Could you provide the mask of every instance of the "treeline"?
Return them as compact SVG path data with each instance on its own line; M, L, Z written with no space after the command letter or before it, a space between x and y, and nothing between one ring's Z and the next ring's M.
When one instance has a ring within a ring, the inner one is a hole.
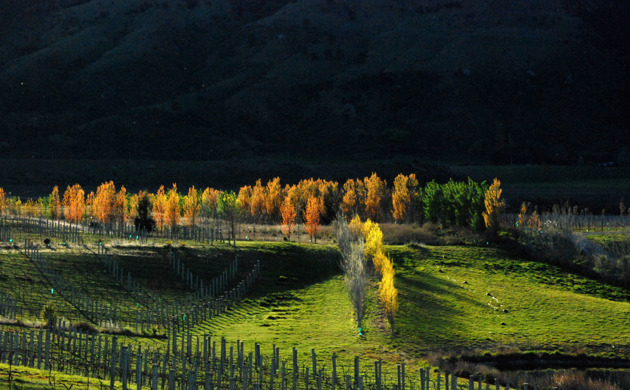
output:
M284 233L290 238L293 226L297 223L304 223L309 233L314 237L320 224L330 224L338 214L343 214L349 219L355 216L377 222L415 223L427 221L469 227L475 231L485 228L483 213L487 211L487 198L492 186L472 181L450 181L441 185L433 180L422 187L414 174L407 175L399 174L391 185L374 173L362 179L349 179L341 187L338 182L319 179L305 179L294 185L282 185L279 176L263 184L260 179L253 185L244 186L237 192L220 190L212 188L198 189L193 186L185 193L180 193L175 183L168 190L162 185L155 194L144 191L129 193L123 185L117 189L112 181L101 184L95 192L86 193L79 184L68 186L62 195L57 185L47 197L23 201L17 197L8 198L0 187L0 216L9 213L25 216L45 217L57 220L62 219L77 223L134 224L152 228L187 226L193 228L205 220L216 218L249 223L282 224ZM501 184L496 180L494 186Z

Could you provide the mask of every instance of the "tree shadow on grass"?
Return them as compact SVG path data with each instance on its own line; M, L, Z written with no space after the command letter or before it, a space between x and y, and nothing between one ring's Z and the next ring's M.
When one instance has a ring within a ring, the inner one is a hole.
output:
M473 305L486 310L486 306L472 299L467 295L462 287L450 281L439 278L432 275L424 274L413 277L403 275L397 276L400 306L398 322L399 333L412 340L411 344L427 345L452 344L459 344L463 341L461 335L467 332L466 321L461 317L467 315L457 304Z

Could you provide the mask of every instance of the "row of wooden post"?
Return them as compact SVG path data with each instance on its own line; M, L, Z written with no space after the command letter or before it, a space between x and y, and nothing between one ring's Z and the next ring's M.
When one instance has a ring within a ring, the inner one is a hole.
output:
M274 345L270 356L264 357L259 344L254 344L254 350L246 353L244 341L229 345L223 337L217 342L207 335L199 337L189 333L178 336L175 332L166 344L179 345L170 350L151 349L120 343L116 336L85 333L61 324L58 329L20 332L0 331L0 363L50 369L72 374L105 378L112 388L116 382L121 382L123 389L180 389L235 390L239 389L272 390L363 390L367 389L382 390L456 390L462 388L462 382L454 375L425 368L411 370L403 363L384 373L382 361L375 361L373 374L362 370L359 357L355 357L350 369L339 364L336 354L331 355L330 372L325 369L326 363L321 361L313 349L308 364L300 363L297 348L292 348L290 360L281 360L280 349ZM501 384L499 379L495 379L493 385L484 382L482 376L473 376L468 379L468 390L510 389L509 382ZM537 388L524 385L522 389L533 390Z

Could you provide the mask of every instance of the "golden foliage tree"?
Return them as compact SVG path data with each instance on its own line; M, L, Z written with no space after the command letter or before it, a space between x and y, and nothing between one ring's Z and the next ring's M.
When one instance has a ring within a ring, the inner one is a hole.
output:
M203 192L201 196L201 215L206 218L209 218L216 215L217 211L218 201L221 191L211 188L206 188Z
M312 241L316 243L316 234L318 233L320 226L320 217L323 210L323 203L320 197L310 197L307 202L305 213L305 220L307 233L310 235Z
M163 228L165 225L165 217L167 198L165 192L164 186L161 185L154 197L153 202L153 210L152 210L155 221L158 228Z
M282 217L282 224L281 228L283 233L287 238L289 242L295 226L297 214L296 206L293 201L291 197L287 195L284 200L280 208L280 212Z
M258 179L252 189L251 200L251 207L250 212L255 221L258 221L262 219L264 211L266 211L266 200L265 187L262 186L260 178Z
M517 227L520 228L524 228L526 224L527 218L527 206L525 202L523 202L521 206L520 211L518 215L518 223Z
M271 222L275 222L279 220L280 207L282 203L282 188L280 184L280 178L276 177L268 182L266 187L265 208L266 212L269 217Z
M167 197L165 207L164 220L165 218L165 224L171 227L171 229L176 229L179 224L181 216L180 207L180 199L176 184L174 182L172 188L168 190Z
M366 194L366 189L363 181L359 180L348 179L343 187L343 194L341 204L341 210L346 217L351 217L354 215L362 215L364 209Z
M252 187L250 186L244 186L239 189L239 192L237 197L239 205L241 209L241 214L244 215L250 214L251 209Z
M542 223L539 216L537 211L535 210L529 218L528 221L528 227L533 230L534 229L539 229L542 227Z
M65 219L71 222L79 223L83 216L85 209L85 200L84 191L79 184L75 184L72 186L68 186L64 194L63 199L64 213Z
M199 193L193 185L189 190L184 203L184 217L188 225L191 229L196 227L199 217L201 207Z
M382 278L379 286L378 295L387 319L390 325L391 330L393 335L395 332L395 316L398 309L398 292L394 284L394 280L395 272L393 266L393 262L389 259L385 257L382 267Z
M380 179L376 173L372 173L372 176L364 178L364 183L366 190L365 209L366 207L366 217L376 221L380 221L382 214L382 204L386 198L387 194L387 184L385 180Z
M108 181L110 182L103 183L98 187L92 205L92 212L97 219L103 223L111 222L114 200L116 193L113 181Z
M418 201L419 194L418 187L419 184L414 174L407 175L399 174L394 181L394 186L392 192L392 214L396 222L407 222L409 214L413 211L414 204Z
M484 202L485 206L485 210L482 215L487 229L492 232L496 232L499 227L499 220L505 206L505 202L501 198L502 190L500 187L501 183L496 177L485 193Z
M374 263L375 269L380 275L381 272L381 265L376 263L381 260L376 258L378 254L384 252L383 235L381 230L378 225L374 223L370 225L369 230L364 234L365 240L365 257L366 261L371 261ZM370 220L367 220L364 226L371 222Z
M49 198L49 207L51 219L56 220L61 217L61 201L58 186L54 186Z
M4 189L0 187L0 216L2 216L5 214L6 208L6 197Z
M128 214L127 207L127 192L125 187L121 186L120 190L114 195L112 206L111 217L111 221L124 225Z

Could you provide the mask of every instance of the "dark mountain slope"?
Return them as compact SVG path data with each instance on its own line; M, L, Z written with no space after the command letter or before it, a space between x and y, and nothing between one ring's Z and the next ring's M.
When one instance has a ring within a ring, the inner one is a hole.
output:
M610 159L621 150L628 127L628 62L624 47L610 24L622 22L601 1L566 2L562 1L330 0L263 1L245 0L47 0L23 6L4 4L0 9L0 106L1 152L4 156L99 158L216 159L284 153L320 157L328 155L375 156L403 153L491 161L573 162L583 155L587 160Z

